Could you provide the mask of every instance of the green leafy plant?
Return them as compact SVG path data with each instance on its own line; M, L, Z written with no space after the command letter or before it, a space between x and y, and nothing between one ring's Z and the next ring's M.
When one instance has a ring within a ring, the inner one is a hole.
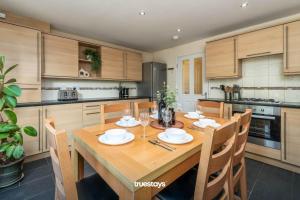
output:
M91 61L91 66L92 70L97 71L100 69L101 65L101 59L99 54L96 50L90 49L86 49L84 52L84 54L88 57L90 57Z
M15 114L14 109L17 105L17 99L21 94L21 89L16 83L16 79L14 78L7 80L6 79L7 74L17 67L17 64L10 67L4 70L5 57L0 55L0 164L6 164L15 160L19 159L24 155L23 140L23 133L24 133L30 136L37 136L37 131L31 126L20 127L17 123L18 122L16 112Z
M176 103L176 95L175 91L171 90L168 85L165 84L165 81L162 89L163 90L157 91L157 100L159 101L163 100L168 108L174 108Z

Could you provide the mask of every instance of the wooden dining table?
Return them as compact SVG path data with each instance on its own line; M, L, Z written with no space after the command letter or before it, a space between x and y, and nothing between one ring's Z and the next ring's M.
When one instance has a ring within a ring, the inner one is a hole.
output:
M97 125L83 128L73 132L72 156L74 167L75 176L78 181L84 177L84 160L92 166L95 170L116 193L120 199L132 200L137 199L150 200L165 187L142 187L136 183L147 183L151 182L162 183L166 186L170 185L174 181L198 163L199 163L201 147L203 142L204 129L192 127L193 120L185 118L182 113L176 113L176 120L183 122L185 131L193 136L193 141L185 144L169 144L167 145L177 148L173 151L169 151L159 146L149 143L148 140L157 138L158 133L163 131L150 126L146 127L147 138L142 139L143 127L139 126L126 129L135 135L135 139L129 143L115 146L103 144L98 141L99 135L103 134L106 130L117 127L114 123ZM214 118L219 124L224 124L227 120L220 118Z

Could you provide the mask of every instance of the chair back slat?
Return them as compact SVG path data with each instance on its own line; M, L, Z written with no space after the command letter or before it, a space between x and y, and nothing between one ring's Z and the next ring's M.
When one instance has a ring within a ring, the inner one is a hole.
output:
M62 176L60 167L58 158L54 148L50 146L50 155L51 157L53 170L55 177L56 193L55 191L56 198L54 199L59 200L66 200L65 193L63 186L63 178Z
M224 102L205 101L200 100L202 101L199 101L197 107L198 105L200 109L203 113L205 115L213 117L218 117L223 118L224 116Z
M216 129L209 127L205 129L204 142L202 146L198 172L195 192L194 199L213 199L223 190L225 191L224 195L229 197L229 187L228 185L229 175L236 137L237 129L237 122L233 120ZM214 177L214 179L210 181L210 177ZM216 145L218 148L216 149Z
M134 115L137 120L139 118L139 114L141 111L145 112L149 112L149 109L155 108L156 104L156 102L155 101L151 102L135 102L134 105L134 113L135 111Z
M111 123L115 122L119 120L122 114L126 109L130 109L130 103L128 102L129 103L111 104L102 104L100 107L100 120L102 124ZM117 114L118 116L118 117L116 116Z
M68 144L68 139L67 134L65 130L57 131L55 128L53 119L45 119L45 126L48 132L49 140L53 141L49 143L50 147L50 153L52 161L52 164L55 176L56 184L56 198L61 199L71 200L76 200L78 199L75 179L72 168L72 164L69 151Z

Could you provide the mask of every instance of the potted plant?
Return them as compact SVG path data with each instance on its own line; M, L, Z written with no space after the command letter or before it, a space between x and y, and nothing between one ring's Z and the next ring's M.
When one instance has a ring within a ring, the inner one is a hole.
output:
M20 87L16 83L16 79L12 78L6 81L7 74L11 72L18 65L14 65L4 70L5 57L0 55L0 188L8 186L13 184L23 178L23 163L25 155L23 145L23 133L24 133L30 136L37 136L37 131L31 126L21 127L16 123L18 122L16 113L13 111L17 104L17 97L21 95L21 91Z
M86 57L87 60L91 61L91 66L92 70L96 71L100 71L99 70L101 66L101 59L99 54L96 50L90 49L85 49L84 53Z
M159 106L159 118L162 122L161 115L160 111L164 108L169 109L172 113L172 123L174 126L175 122L175 113L176 97L176 93L172 90L164 83L162 90L158 91L157 92L157 98Z

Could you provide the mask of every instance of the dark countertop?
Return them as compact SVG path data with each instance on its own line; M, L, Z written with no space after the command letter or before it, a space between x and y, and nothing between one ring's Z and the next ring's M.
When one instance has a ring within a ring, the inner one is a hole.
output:
M300 102L289 102L271 103L253 102L249 102L233 100L231 101L226 100L226 101L223 99L213 98L209 98L207 99L203 98L198 100L214 101L227 103L232 104L238 104L255 105L267 106L280 107L295 108L299 108L300 110Z
M103 98L90 98L74 100L67 101L49 100L40 102L24 103L19 103L18 102L17 107L25 107L38 106L55 105L66 104L83 103L91 102L106 101L110 101L127 100L144 99L146 99L150 97L142 96L133 96L135 97L121 98L117 97Z

